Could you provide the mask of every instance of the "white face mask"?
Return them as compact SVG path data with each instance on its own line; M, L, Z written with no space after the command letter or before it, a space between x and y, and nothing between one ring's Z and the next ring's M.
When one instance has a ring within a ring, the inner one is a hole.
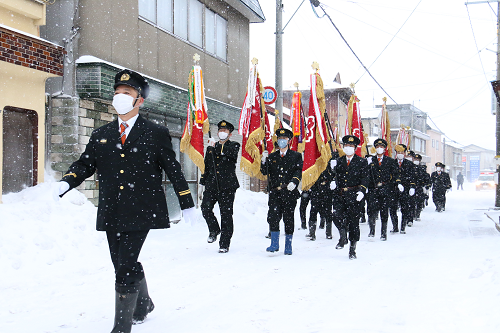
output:
M443 169L441 167L437 167L436 171L437 170L439 172Z
M384 153L385 152L385 148L379 147L380 148L376 148L376 153L380 155Z
M228 133L224 132L218 132L218 135L219 139L223 141L224 140L228 137Z
M417 160L416 160L412 162L416 165L419 165L420 162Z
M112 104L118 114L123 115L128 113L134 109L134 100L136 99L131 96L123 94L117 94L115 95L114 95Z
M346 154L346 155L350 156L353 155L355 150L354 147L352 147L346 146L348 147L344 147L343 150Z
M398 154L396 155L397 159L402 160L404 159L404 154Z

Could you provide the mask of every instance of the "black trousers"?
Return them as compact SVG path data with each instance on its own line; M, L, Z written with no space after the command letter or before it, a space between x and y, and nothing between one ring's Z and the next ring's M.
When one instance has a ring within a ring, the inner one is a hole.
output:
M436 209L440 209L445 208L446 200L446 190L441 190L437 189L439 190L433 190L432 194L432 198L434 203L436 207Z
M351 191L341 192L340 196L335 196L334 207L334 222L338 229L345 228L348 233L348 239L355 242L359 241L360 237L359 221L361 213L361 204L365 205L363 199L360 204L356 199L358 191L354 190L349 190Z
M301 222L305 224L307 220L306 214L306 210L308 205L310 201L310 194L307 192L303 192L301 195L299 210L301 221Z
M234 229L233 220L233 207L236 189L226 189L228 190L215 191L205 191L202 202L201 207L202 214L206 221L209 231L210 232L219 233L221 234L219 244L220 248L229 248ZM219 207L221 218L221 222L220 226L213 212L214 205L218 202L219 203Z
M137 261L144 242L150 230L146 230L144 231L132 231L126 232L106 231L107 238L112 262L115 270L115 281L117 286L129 286L132 290L138 286L138 282L144 278L144 272L141 264Z
M332 215L332 196L327 193L322 193L320 194L314 194L311 199L311 206L309 222L309 227L314 226L314 230L317 223L317 216L319 212L320 217L326 220L327 225L331 224L333 219Z
M374 224L378 213L380 212L380 216L382 224L387 224L389 216L389 208L392 202L392 191L388 185L383 185L382 187L370 188L367 194L367 207L368 217Z
M297 202L297 198L286 194L279 191L271 191L269 195L269 200L268 204L269 208L268 212L267 217L271 232L280 231L280 221L282 218L285 226L285 235L293 235L294 231L294 213ZM287 191L287 189L284 189L280 191Z

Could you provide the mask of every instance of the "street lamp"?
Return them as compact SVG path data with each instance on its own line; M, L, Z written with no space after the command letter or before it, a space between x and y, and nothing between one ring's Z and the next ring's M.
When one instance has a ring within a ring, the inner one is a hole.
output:
M497 100L496 113L496 152L495 161L497 165L496 173L497 179L498 184L498 177L500 173L500 114L499 110L500 98L500 80L492 81L491 84ZM495 207L500 207L500 186L497 184L496 190ZM500 7L500 2L499 5Z

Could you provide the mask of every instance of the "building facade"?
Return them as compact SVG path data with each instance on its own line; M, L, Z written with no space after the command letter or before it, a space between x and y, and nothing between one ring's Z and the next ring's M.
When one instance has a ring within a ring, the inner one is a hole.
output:
M463 173L466 178L469 182L475 181L478 177L481 171L495 172L496 166L494 158L496 154L494 150L485 149L476 145L471 144L462 148L463 152L462 162L464 167L465 173Z
M46 146L45 82L49 78L63 76L64 49L56 44L40 38L40 27L46 24L46 6L43 1L31 0L1 0L0 5L0 71L2 78L0 85L0 110L1 114L0 121L0 203L2 193L18 192L27 187L32 186L44 181Z
M139 112L148 119L168 127L172 136L173 143L192 192L197 193L199 172L187 156L179 153L179 145L187 114L188 94L188 75L194 63L193 56L199 53L207 99L209 119L212 125L212 133L216 133L216 123L222 119L237 125L242 101L245 96L247 75L249 67L249 23L263 22L264 16L257 1L239 0L214 1L182 0L161 1L149 0L122 0L119 7L113 1L89 0L69 0L56 3L48 8L46 28L42 32L46 38L64 45L67 53L64 79L53 80L47 84L47 90L50 94L51 125L49 131L51 142L49 160L58 177L79 156L88 140L92 130L117 118L112 105L114 75L123 68L129 68L146 76L151 87L150 95ZM97 179L89 179L78 188L93 202L97 204L98 184ZM174 220L179 209L175 200L167 199ZM170 184L165 178L165 188L168 199L174 194ZM235 141L242 141L235 131L232 136ZM240 182L245 184L244 175L239 173Z

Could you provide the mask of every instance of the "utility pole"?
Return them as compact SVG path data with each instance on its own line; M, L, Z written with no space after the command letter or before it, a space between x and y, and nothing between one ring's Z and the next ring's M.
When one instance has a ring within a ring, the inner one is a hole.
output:
M283 121L283 86L282 82L283 78L282 73L282 65L283 61L282 52L282 38L283 34L282 23L282 11L283 7L282 0L276 0L276 38L275 73L275 88L277 93L277 97L275 107L279 112L280 121Z
M498 2L497 19L497 71L496 80L499 81L500 79L500 26L500 0L490 0L488 1L484 1L466 2L465 5L472 4L487 3L494 2ZM497 98L496 111L496 154L495 158L497 162L500 157L500 109L498 101L498 92L495 92ZM496 186L495 207L500 207L500 184ZM496 171L497 177L500 177L500 165L497 165Z

